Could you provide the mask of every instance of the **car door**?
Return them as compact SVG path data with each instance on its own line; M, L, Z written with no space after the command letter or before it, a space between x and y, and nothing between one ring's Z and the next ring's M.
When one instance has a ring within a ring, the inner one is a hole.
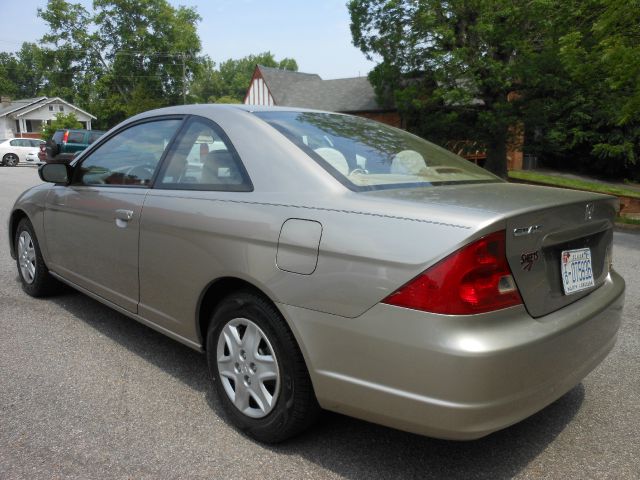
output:
M71 282L132 312L136 312L139 295L138 270L138 250L140 219L144 199L165 150L182 122L181 118L165 117L128 125L101 144L74 166L70 186L55 185L48 196L44 220L46 242L49 255L49 268Z
M146 196L140 236L140 296L139 315L184 338L195 340L194 321L199 295L211 280L230 271L227 265L243 265L248 261L242 257L247 249L243 237L259 218L259 212L249 204L236 203L245 199L253 189L248 175L237 153L223 131L211 121L194 116L185 124L167 155L153 188ZM263 244L258 240L258 249Z
M11 148L11 152L16 154L19 158L19 161L22 162L26 161L26 155L30 149L29 140L25 139L15 139L10 141Z

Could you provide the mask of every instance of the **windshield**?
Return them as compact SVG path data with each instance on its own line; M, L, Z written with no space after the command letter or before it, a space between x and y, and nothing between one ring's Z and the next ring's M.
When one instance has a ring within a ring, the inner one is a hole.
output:
M259 117L278 130L320 164L345 185L354 190L366 190L403 187L426 186L460 183L495 182L501 180L482 168L446 150L409 133L380 123L359 117L337 114L314 112L272 112L254 112Z

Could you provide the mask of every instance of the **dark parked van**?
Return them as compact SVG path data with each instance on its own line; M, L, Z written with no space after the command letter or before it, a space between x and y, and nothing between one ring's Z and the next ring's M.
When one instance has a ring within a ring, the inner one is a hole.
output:
M76 153L85 149L106 132L98 130L70 129L60 129L55 132L52 138L45 143L40 145L39 160L49 163L67 163L74 157Z

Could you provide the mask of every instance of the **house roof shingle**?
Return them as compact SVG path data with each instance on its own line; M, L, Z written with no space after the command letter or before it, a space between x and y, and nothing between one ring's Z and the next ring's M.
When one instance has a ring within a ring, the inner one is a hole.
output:
M297 107L331 111L346 112L379 111L383 109L376 100L375 93L373 88L366 77L359 77L329 80L324 80L318 75L283 70L261 66L257 66L273 97L276 105Z
M0 106L0 117L4 116L12 112L17 111L47 99L47 97L37 97L35 98L23 99L11 101L8 105L4 106Z
M74 109L83 113L96 120L95 116L58 97L48 97L45 96L33 98L14 100L6 106L0 106L0 117L2 117L15 112L18 116L22 115L53 102L58 102L63 103Z

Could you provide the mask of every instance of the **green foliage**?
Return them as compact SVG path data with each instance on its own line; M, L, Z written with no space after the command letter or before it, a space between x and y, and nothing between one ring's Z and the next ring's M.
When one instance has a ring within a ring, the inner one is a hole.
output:
M587 159L591 171L610 176L626 176L640 178L640 108L640 25L639 21L640 1L601 0L587 2L576 2L574 9L575 20L560 38L558 56L559 62L563 69L568 88L564 89L563 96L566 103L564 109L559 108L555 116L551 117L544 131L543 146L563 162L578 168L572 158L577 152Z
M223 96L218 98L216 98L214 103L223 104L239 104L243 102L236 97L228 96Z
M509 178L523 181L552 186L563 187L613 195L625 196L635 198L640 198L640 191L599 182L594 181L592 182L579 179L569 178L554 175L542 174L537 172L527 171L509 171Z
M418 119L420 124L427 122L433 113L440 118L444 111L453 125L460 123L462 116L470 121L474 139L484 141L488 150L487 168L501 176L506 176L506 149L510 136L510 128L520 120L519 102L508 96L526 80L522 74L538 52L531 46L540 32L544 30L548 0L475 2L456 0L445 2L433 0L406 2L391 0L351 0L348 5L351 16L351 28L354 44L371 58L374 54L383 60L370 77L383 101L395 101L402 112Z
M201 19L193 8L171 6L167 0L94 0L92 12L81 4L60 0L49 0L46 7L37 11L49 26L49 32L42 38L43 44L52 47L43 49L50 78L46 90L51 95L63 96L98 116L97 126L105 128L145 109L182 103L198 64L197 54L201 48L195 25Z
M0 94L13 97L24 98L35 97L42 91L45 82L44 59L44 55L42 50L37 44L24 42L19 51L14 54L4 52L0 53Z
M217 69L214 62L208 57L203 57L191 89L192 99L199 103L239 103L243 102L256 65L278 68L294 71L298 69L297 62L293 59L287 58L277 61L271 52L265 52L257 55L250 55L237 60L231 59L223 61Z
M64 113L60 112L55 115L55 119L49 124L44 124L42 131L42 138L45 140L50 140L53 136L56 130L63 129L79 129L83 128L81 123L79 122L74 113L71 112L65 115Z
M39 45L25 43L18 53L0 53L0 94L18 98L34 97L41 95L62 97L97 116L94 127L105 129L130 116L146 110L187 102L242 103L256 64L296 71L298 67L295 59L287 58L278 61L270 52L225 61L218 66L207 56L199 56L200 44L196 26L200 18L193 8L171 6L167 0L94 0L92 10L83 4L64 0L48 0L46 6L38 10L38 15L47 23L49 30Z
M640 142L640 3L636 0L549 0L473 2L466 0L436 1L350 0L352 42L371 58L380 58L380 63L369 76L382 102L396 104L413 131L439 143L454 140L470 139L484 144L489 151L488 168L501 176L505 174L505 147L515 125L526 125L526 150L558 165L587 166L594 172L617 175L640 176L637 160Z

